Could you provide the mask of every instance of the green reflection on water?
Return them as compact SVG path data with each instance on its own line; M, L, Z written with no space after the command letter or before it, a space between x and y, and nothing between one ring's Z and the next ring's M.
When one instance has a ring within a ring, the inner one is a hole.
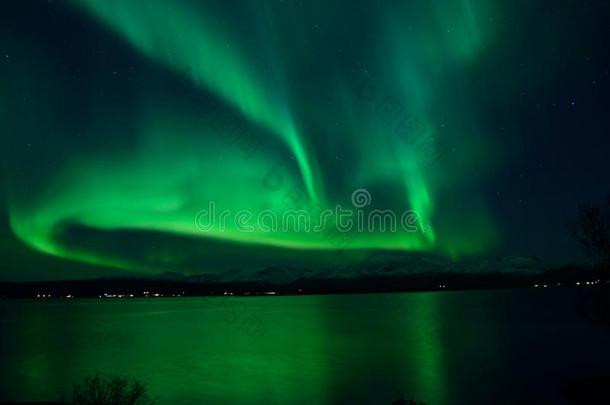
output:
M442 306L436 294L390 295L282 297L249 298L243 297L106 301L96 300L78 300L67 302L19 302L3 303L6 314L2 321L3 327L12 331L4 339L1 391L8 400L55 400L63 393L67 399L73 382L88 374L97 372L135 376L145 381L161 403L192 403L197 400L215 403L349 403L374 402L391 403L398 391L437 403L445 402L445 375L442 345Z

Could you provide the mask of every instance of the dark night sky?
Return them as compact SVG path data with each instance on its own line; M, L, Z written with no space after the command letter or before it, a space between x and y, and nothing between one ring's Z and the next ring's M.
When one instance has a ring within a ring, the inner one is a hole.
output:
M54 279L168 271L195 273L262 266L340 266L352 264L377 251L401 255L423 252L457 259L513 255L541 257L548 266L584 260L565 230L579 203L600 200L610 191L610 154L609 1L446 0L429 2L315 1L216 1L134 2L117 0L3 1L0 17L0 99L3 186L0 196L0 280ZM338 239L319 232L246 232L234 225L202 231L199 213L213 202L217 210L246 211L256 216L266 209L281 215L292 208L333 209L338 205L353 209L353 191L364 189L371 202L361 209L416 213L416 232L348 231Z

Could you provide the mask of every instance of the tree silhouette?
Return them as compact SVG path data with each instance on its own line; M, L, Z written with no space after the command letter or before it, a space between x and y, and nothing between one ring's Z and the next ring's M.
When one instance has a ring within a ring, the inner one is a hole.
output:
M104 377L97 374L93 376L85 378L83 382L75 385L73 391L73 404L78 405L152 405L157 401L148 394L146 386L141 381L118 377Z
M602 204L584 204L579 207L579 211L577 217L569 225L570 234L580 245L584 252L595 264L599 266L604 277L607 277L610 266L610 195Z
M403 395L399 390L397 399L392 402L393 405L426 405L426 403L422 401L418 401L411 398L407 399L405 399Z

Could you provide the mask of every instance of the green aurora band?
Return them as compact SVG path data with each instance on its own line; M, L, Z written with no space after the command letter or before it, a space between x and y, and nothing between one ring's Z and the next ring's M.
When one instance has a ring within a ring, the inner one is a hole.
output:
M494 155L468 97L468 84L459 80L460 73L475 66L479 55L493 43L493 30L487 20L500 11L488 1L452 0L346 9L316 1L304 8L295 3L217 2L175 1L73 0L69 8L111 35L115 42L164 72L179 88L151 83L147 90L131 91L128 103L101 106L82 120L96 146L76 147L58 157L53 170L34 173L38 192L8 182L10 225L20 239L41 252L83 262L143 272L170 270L194 273L238 265L242 267L281 264L326 266L338 259L342 265L360 261L373 251L430 252L456 257L483 251L495 240L494 228L477 187L482 167L488 167ZM268 209L280 215L288 210L287 198L300 190L315 207L333 210L337 204L350 209L352 191L363 188L373 197L369 209L417 212L417 226L426 232L349 232L345 246L317 232L244 232L228 222L226 229L203 232L196 226L196 215L213 201L217 212L247 210L255 216ZM42 80L47 89L36 109L69 118L69 107L51 106L55 99L68 98L66 105L79 103L68 79L54 77L52 68L21 66L22 74ZM403 138L395 128L406 120L419 131L417 141ZM35 124L21 123L28 131L61 131L61 125L36 128ZM128 118L113 119L121 109L129 111Z

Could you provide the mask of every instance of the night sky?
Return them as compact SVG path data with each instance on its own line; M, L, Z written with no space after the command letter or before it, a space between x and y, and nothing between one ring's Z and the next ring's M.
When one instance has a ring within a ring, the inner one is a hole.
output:
M388 252L393 255L430 254L457 260L472 257L537 256L547 265L560 265L584 260L565 228L580 202L599 200L610 191L610 45L610 5L609 1L453 0L413 1L142 1L109 0L33 1L13 0L0 5L0 107L2 167L0 238L0 280L84 278L111 275L173 271L189 274L271 266L322 267L356 264L372 253ZM244 232L234 227L201 231L197 215L213 201L217 209L248 212L333 209L337 205L353 208L353 191L362 189L371 197L366 209L415 212L417 232L347 232L337 236L318 232Z

